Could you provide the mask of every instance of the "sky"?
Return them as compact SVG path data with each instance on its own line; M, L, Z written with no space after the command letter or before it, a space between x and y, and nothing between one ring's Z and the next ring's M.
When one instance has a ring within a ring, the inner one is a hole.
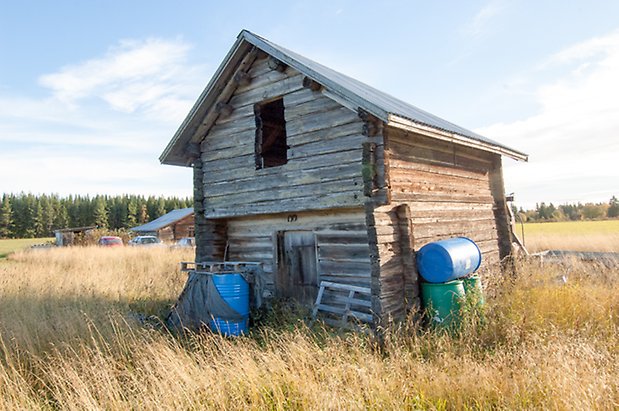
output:
M506 1L502 0L442 1L358 1L338 0L303 2L207 1L16 1L0 0L0 193L121 194L192 196L191 169L160 164L158 158L243 28L443 118L529 155L529 163L503 158L506 193L515 193L516 204L527 208L539 203L606 202L619 191L619 1Z

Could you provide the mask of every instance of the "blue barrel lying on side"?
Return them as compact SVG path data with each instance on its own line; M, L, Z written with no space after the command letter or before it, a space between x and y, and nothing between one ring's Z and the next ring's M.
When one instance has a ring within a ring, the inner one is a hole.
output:
M442 283L454 280L465 276L476 271L479 267L481 263L481 251L474 241L465 237L456 237L427 244L420 249L417 253L416 260L418 271L425 281L432 283Z
M211 330L218 332L226 336L239 336L248 332L249 318L249 285L241 274L212 274L211 277L214 285L224 301L234 310L244 318L240 321L230 321L217 317L213 318L209 323Z

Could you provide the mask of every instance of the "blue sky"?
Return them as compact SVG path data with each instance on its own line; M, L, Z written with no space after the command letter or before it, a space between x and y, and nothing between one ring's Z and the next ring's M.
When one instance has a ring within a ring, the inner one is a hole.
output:
M506 191L516 193L517 202L527 207L539 202L605 201L619 193L619 66L619 1L409 1L219 2L197 1L60 1L0 2L0 192L20 192L72 194L121 193L191 196L191 170L159 164L158 157L242 29L246 29L460 125L530 154L530 163L518 163L505 158Z

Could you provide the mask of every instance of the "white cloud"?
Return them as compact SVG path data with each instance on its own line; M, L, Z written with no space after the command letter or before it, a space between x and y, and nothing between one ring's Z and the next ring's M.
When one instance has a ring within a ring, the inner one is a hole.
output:
M479 10L478 12L464 28L464 33L472 37L478 37L484 33L492 20L503 11L504 5L502 1L492 0Z
M483 134L530 153L530 164L508 164L505 171L508 189L519 193L521 201L527 205L542 201L566 202L581 201L604 201L619 193L619 168L616 163L619 153L619 111L619 57L619 31L604 36L576 44L552 56L540 66L542 70L560 73L552 82L538 87L535 93L540 109L538 113L525 119L507 124L497 124L478 130Z
M53 73L40 76L39 84L50 91L50 95L40 98L0 94L0 190L7 192L54 192L62 194L81 193L118 193L127 192L143 194L191 195L191 173L188 169L159 165L158 157L191 107L198 93L210 78L205 66L191 65L186 61L190 46L180 40L148 39L122 41L102 55L77 64L70 64Z
M178 99L179 95L187 92L189 84L195 87L196 80L203 71L200 67L192 67L187 65L187 54L190 49L189 45L179 40L149 39L145 40L125 40L110 48L103 57L91 59L81 63L65 66L57 72L40 76L39 83L43 86L51 89L55 98L69 105L74 105L85 99L96 98L103 100L114 110L131 113L141 110L148 112L155 110L157 115L165 115L168 119L170 113L156 111L161 106L161 101Z

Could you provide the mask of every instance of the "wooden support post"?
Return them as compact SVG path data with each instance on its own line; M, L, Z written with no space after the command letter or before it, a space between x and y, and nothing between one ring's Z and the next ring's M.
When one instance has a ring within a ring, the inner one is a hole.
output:
M507 209L508 206L505 200L504 183L502 169L502 161L500 155L494 155L493 164L490 174L490 186L494 203L493 209L496 223L496 227L498 236L499 254L501 260L511 255L512 231L510 228L509 213Z

